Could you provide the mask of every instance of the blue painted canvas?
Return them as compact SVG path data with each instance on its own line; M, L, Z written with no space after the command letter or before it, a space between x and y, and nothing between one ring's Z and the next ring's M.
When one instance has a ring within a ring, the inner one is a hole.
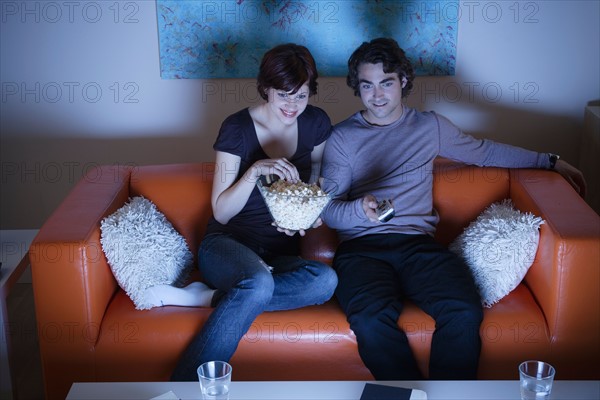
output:
M257 1L253 0L206 1L202 0L157 0L161 77L167 79L231 78L256 78L261 57L269 49L278 44L292 42L304 45L309 48L316 60L320 76L345 76L347 72L347 61L352 52L363 42L379 37L393 37L407 53L415 68L417 75L454 75L459 7L457 0L415 1L387 0L348 0L344 1L278 0Z

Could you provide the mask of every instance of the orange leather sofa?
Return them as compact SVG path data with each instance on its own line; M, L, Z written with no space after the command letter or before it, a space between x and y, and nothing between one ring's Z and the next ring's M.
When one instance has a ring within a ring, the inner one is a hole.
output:
M131 197L141 195L153 201L183 236L195 255L211 210L210 196L214 164L183 164L132 167L106 166L91 170L73 189L40 230L30 249L37 320L47 399L64 398L73 382L92 381L163 381L168 379L182 351L210 314L211 308L165 307L139 312L113 277L100 245L100 221L123 205ZM545 220L535 261L523 282L510 295L486 310L480 333L483 343L479 372L479 379L518 379L517 365L525 359L543 359L557 367L556 379L599 379L600 341L600 219L558 174L550 171L471 167L439 160L435 168L434 201L441 218L436 238L447 244L454 238L491 203L510 197L517 208L534 213ZM334 299L325 304L292 311L264 313L257 319L241 342L232 360L235 380L372 380L371 375L359 358L355 338L338 304ZM434 324L431 318L413 306L409 306L398 321L408 334L422 370L426 373ZM331 262L336 245L336 235L326 227L320 227L303 238L302 256Z

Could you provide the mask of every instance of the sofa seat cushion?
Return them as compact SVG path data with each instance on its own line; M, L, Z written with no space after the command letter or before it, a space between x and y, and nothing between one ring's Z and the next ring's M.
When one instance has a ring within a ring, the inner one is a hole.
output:
M243 338L231 361L234 368L234 380L265 380L265 370L271 371L268 376L273 380L369 380L373 378L360 359L357 351L356 340L336 300L331 300L325 304L287 311L267 312L260 315ZM135 309L133 303L122 290L118 290L108 308L96 346L97 381L118 381L125 377L130 381L167 381L177 361L194 334L199 331L211 312L212 308L164 307L141 311Z
M482 349L480 360L479 379L506 379L511 376L518 378L517 368L520 362L529 359L537 359L550 360L552 344L547 322L542 310L528 287L524 284L520 284L512 292L502 299L491 308L484 310L484 319L481 327Z
M484 319L479 332L482 342L482 349L478 379L504 379L508 376L515 375L519 362L531 357L550 354L550 340L544 316L529 290L525 285L521 284L514 290L491 308L484 309ZM422 373L427 377L431 342L435 326L434 320L411 302L407 302L398 322L399 326L406 332L410 345L417 358ZM465 334L475 334L470 332L465 327Z
M97 381L168 381L177 361L193 334L199 330L210 314L211 308L173 307L160 307L142 311L136 310L132 302L123 290L118 290L106 311L101 330L95 349Z
M231 361L235 371L234 380L265 380L264 370L270 370L269 378L273 380L372 380L372 376L359 359L355 338L337 301L333 299L323 305L307 307L296 310L263 313L254 322L242 340ZM119 381L121 376L127 376L129 380L150 381L167 380L179 357L191 339L210 315L211 308L164 307L143 311L135 310L131 301L123 291L119 289L109 307L96 346L97 381ZM522 284L491 308L484 310L484 320L481 327L482 349L479 379L504 379L515 372L519 362L527 358L550 354L550 340L544 317L526 285ZM407 334L410 345L420 363L419 368L427 376L430 347L435 325L433 319L408 301L397 323Z
M359 357L355 337L336 299L332 299L324 304L294 310L263 313L255 321L242 341L231 361L237 374L235 380L266 380L265 371L269 371L268 378L272 380L373 380L372 376Z

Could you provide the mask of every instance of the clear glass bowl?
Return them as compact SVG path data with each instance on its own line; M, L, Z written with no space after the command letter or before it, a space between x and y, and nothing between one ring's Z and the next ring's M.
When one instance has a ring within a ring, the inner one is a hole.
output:
M306 230L312 227L325 207L333 197L333 192L325 193L319 189L320 193L312 195L300 194L292 194L284 193L273 190L272 184L267 183L267 180L262 179L257 181L257 185L275 223L281 228L295 231L300 230Z

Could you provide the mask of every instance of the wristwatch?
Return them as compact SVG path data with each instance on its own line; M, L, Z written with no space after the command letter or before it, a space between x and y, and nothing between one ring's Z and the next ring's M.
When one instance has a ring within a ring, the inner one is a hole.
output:
M560 156L556 154L550 153L548 153L549 161L550 165L550 169L554 169L557 162L560 158Z

